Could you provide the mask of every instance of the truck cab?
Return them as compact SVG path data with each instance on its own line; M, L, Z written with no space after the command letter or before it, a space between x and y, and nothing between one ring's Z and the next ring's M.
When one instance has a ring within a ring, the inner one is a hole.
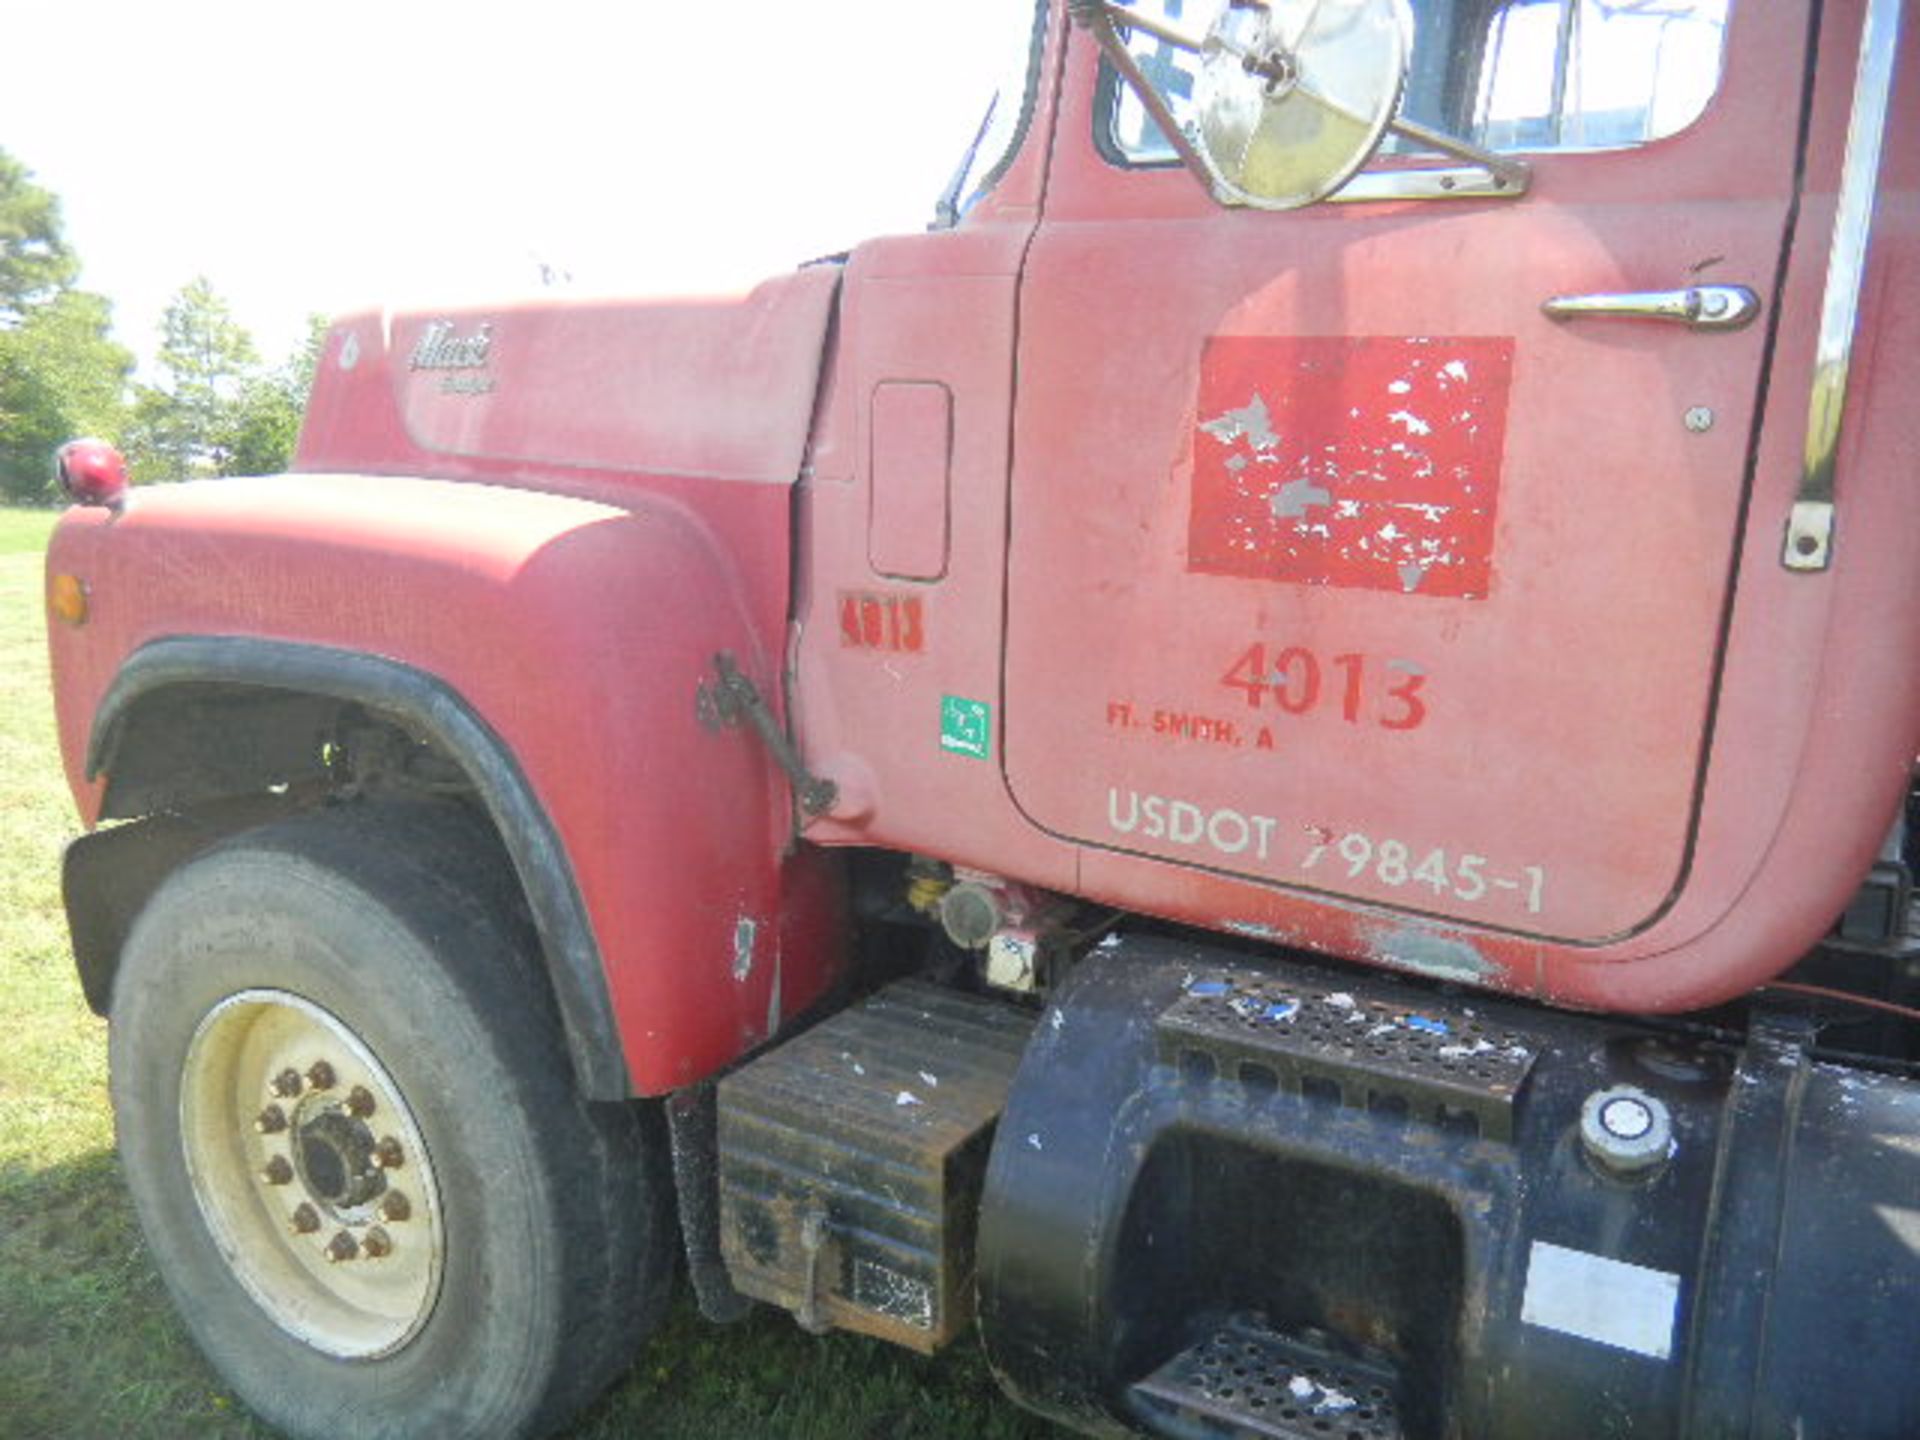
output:
M1009 40L1016 63L928 232L873 239L732 298L562 302L345 316L329 334L291 474L126 491L80 450L48 564L63 757L87 835L65 862L76 959L111 1032L123 1154L144 1227L197 1338L251 1406L292 1433L542 1433L607 1384L661 1308L677 1255L711 1319L762 1303L929 1351L977 1329L1011 1396L1086 1433L1182 1436L1886 1435L1920 1432L1920 1393L1903 1363L1920 1288L1920 1015L1907 818L1920 739L1914 457L1920 85L1900 1L1039 0Z

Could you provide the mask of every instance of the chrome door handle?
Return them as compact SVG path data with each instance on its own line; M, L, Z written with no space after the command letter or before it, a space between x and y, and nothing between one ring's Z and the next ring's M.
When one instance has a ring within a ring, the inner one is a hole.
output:
M1665 320L1683 323L1700 329L1729 330L1744 327L1760 314L1761 300L1753 290L1743 285L1713 285L1658 292L1603 293L1557 296L1543 302L1542 309L1551 319L1562 320L1586 317Z

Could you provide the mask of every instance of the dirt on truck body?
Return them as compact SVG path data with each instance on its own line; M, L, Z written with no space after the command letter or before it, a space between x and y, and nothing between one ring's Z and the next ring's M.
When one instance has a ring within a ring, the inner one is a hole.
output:
M86 835L66 855L66 900L87 997L109 1020L122 1160L149 1244L196 1340L262 1420L295 1435L533 1436L563 1426L629 1363L681 1272L716 1324L762 1304L924 1351L979 1342L1011 1398L1085 1434L1367 1440L1597 1435L1875 1439L1920 1435L1920 954L1912 914L1920 708L1920 410L1920 54L1902 0L1040 0L1012 42L1024 57L923 233L875 239L729 299L565 302L346 316L330 333L288 475L128 491L118 456L84 440L61 452L70 509L47 555L60 740Z

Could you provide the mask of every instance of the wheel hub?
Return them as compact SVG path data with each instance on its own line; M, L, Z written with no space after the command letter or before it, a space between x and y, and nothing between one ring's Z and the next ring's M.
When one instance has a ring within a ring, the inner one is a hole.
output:
M366 1124L331 1104L298 1125L296 1173L314 1196L336 1210L363 1207L387 1188L386 1176L374 1161L379 1140Z
M279 1327L322 1352L348 1358L371 1358L392 1352L418 1332L437 1300L444 1255L444 1230L433 1167L422 1134L394 1078L358 1035L333 1013L286 991L252 990L226 998L203 1018L188 1048L180 1089L181 1138L196 1200L219 1249L238 1280Z

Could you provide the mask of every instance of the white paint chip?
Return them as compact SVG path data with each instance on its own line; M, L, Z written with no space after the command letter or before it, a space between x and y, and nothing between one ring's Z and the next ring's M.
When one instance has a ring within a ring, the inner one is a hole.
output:
M1262 396L1255 392L1247 406L1226 412L1220 416L1200 423L1199 428L1225 444L1231 444L1244 437L1255 450L1271 449L1279 444L1279 437L1272 429L1270 412Z
M1537 1240L1532 1243L1522 1313L1522 1322L1663 1361L1671 1359L1680 1276Z
M1348 1412L1357 1408L1358 1402L1352 1397L1330 1387L1322 1389L1320 1397L1313 1405L1314 1414L1319 1415Z

